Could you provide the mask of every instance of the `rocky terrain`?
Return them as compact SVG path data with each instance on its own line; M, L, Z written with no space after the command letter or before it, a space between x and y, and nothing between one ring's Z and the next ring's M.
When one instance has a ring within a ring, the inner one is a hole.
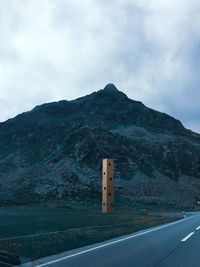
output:
M168 204L177 207L195 207L200 199L200 135L184 128L181 122L168 115L148 108L140 102L130 99L112 84L108 84L105 88L84 97L71 101L61 101L41 105L28 112L19 115L0 124L0 203L22 203L43 202L49 200L72 200L82 202L92 199L100 203L101 195L101 169L102 159L107 157L115 159L115 188L116 194L127 199L144 203Z

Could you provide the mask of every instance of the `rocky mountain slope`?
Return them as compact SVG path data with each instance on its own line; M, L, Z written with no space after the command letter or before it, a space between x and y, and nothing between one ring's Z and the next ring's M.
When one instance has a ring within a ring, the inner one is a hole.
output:
M37 106L32 110L17 116L0 124L0 203L27 203L37 201L43 201L51 199L73 199L77 201L86 201L91 198L99 201L101 197L101 169L102 159L108 157L115 159L115 191L122 197L146 203L171 204L178 207L195 206L200 197L200 135L184 128L181 122L168 115L148 108L140 102L129 99L123 92L118 91L113 84L108 84L105 88L89 95L72 101L60 101Z

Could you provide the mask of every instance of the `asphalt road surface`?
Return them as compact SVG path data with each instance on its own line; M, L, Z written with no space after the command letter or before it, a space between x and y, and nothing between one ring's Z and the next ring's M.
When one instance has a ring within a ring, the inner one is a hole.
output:
M197 213L175 222L148 229L129 235L107 241L56 255L38 260L32 263L23 264L24 267L32 266L43 267L49 266L50 267L117 267L121 266L126 267L167 267L200 267L200 213Z

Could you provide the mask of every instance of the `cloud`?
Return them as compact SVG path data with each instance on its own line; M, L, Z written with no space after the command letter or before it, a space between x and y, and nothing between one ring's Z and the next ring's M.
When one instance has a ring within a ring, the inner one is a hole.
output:
M31 1L19 0L1 1L0 19L0 33L1 37L0 46L0 121L4 120L44 102L55 101L61 99L73 99L104 87L106 83L113 82L130 97L142 101L148 106L170 114L182 120L186 126L199 131L199 117L200 113L198 101L200 94L199 86L200 82L199 69L200 20L199 16L200 4L199 0L170 0L166 1L152 0L118 0L114 1L80 0L67 1L63 0L37 0Z

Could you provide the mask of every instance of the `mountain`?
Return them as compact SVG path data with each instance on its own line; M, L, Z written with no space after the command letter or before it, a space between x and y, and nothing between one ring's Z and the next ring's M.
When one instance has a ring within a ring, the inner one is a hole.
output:
M177 207L195 207L200 199L200 135L184 128L181 122L166 114L150 109L140 102L130 99L112 84L108 84L105 88L86 96L70 101L65 100L41 105L36 107L30 111L21 114L0 124L0 203L31 203L36 201L41 202L49 200L62 200L87 201L93 199L100 203L101 193L101 169L102 159L107 157L115 159L115 190L117 195L130 201L136 201L144 203L150 203L173 205Z

